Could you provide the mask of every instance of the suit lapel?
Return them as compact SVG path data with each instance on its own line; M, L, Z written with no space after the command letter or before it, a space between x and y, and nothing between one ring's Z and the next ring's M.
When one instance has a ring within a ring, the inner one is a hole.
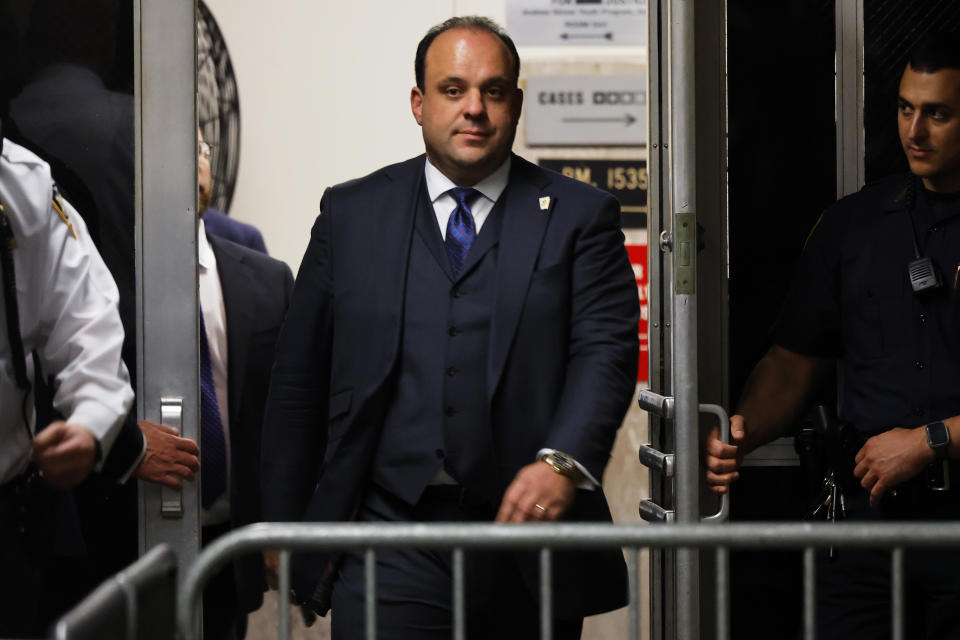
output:
M550 194L545 191L550 182L549 175L514 154L508 185L501 198L505 198L500 232L497 277L498 288L492 320L487 378L488 399L492 399L498 385L523 307L529 283L551 215L552 206L545 210L540 207L540 198Z
M389 324L385 325L379 320L373 335L382 335L386 341L380 344L383 368L378 373L381 379L377 381L377 387L389 373L396 359L399 347L402 326L408 264L416 217L422 198L424 162L426 156L420 156L409 161L388 168L385 173L389 183L371 194L370 206L379 212L369 266L373 270L368 275L367 282L371 282L372 308L377 308L384 312Z
M217 261L217 268L224 300L228 363L228 414L230 422L234 423L239 411L239 402L242 395L248 343L253 329L252 305L248 303L250 296L257 294L249 289L251 283L256 281L252 270L243 257L231 251L215 237L208 235L212 247Z
M424 243L439 265L444 271L449 279L453 282L453 276L443 239L435 214L424 184L424 188L419 191L418 202L416 206L416 229Z

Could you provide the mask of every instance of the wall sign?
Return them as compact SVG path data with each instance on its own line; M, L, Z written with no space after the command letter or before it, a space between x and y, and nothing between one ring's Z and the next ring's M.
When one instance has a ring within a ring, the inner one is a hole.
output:
M540 159L539 165L607 191L616 197L621 204L622 224L624 228L646 228L648 210L647 187L647 168L645 160L627 161L618 160Z
M507 0L507 30L518 45L631 46L645 46L647 39L647 0Z
M565 145L609 146L614 145L645 145L647 140L647 95L645 74L630 75L534 76L527 79L525 96L526 120L526 142L528 146Z
M648 255L648 247L645 241L639 244L633 244L628 240L626 246L629 258L634 271L640 301L641 315L638 325L640 348L637 382L647 382L649 375L649 367L648 298L648 277L647 273Z

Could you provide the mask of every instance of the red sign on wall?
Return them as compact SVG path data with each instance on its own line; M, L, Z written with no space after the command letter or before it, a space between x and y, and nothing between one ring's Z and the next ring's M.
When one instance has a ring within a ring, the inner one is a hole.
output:
M637 284L641 311L638 329L640 345L640 354L637 378L639 382L648 382L649 360L648 309L647 244L627 244L626 246Z

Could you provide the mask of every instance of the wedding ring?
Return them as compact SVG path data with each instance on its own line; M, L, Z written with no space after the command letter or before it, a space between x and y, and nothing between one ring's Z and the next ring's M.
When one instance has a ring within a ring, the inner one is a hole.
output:
M546 512L546 508L543 506L539 504L534 504L534 507L542 512Z

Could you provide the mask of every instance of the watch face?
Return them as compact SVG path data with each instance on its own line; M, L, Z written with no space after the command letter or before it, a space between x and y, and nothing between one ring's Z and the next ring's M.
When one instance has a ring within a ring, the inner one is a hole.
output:
M558 467L569 470L570 469L574 469L575 465L569 457L556 451L553 455L553 459Z
M930 424L926 428L927 440L930 446L935 449L945 447L950 443L949 432L943 422L935 422Z

